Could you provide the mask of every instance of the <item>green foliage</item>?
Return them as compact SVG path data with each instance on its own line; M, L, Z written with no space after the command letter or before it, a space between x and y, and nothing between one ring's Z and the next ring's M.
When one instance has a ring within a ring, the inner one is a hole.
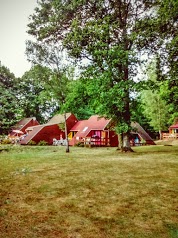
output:
M73 71L72 67L67 67L69 66L64 67L63 62L65 60L62 54L62 50L59 44L56 43L56 41L51 42L47 44L44 42L38 43L40 42L35 42L29 41L27 44L27 48L26 52L28 56L29 60L35 64L45 67L46 67L50 70L50 74L47 78L43 78L43 83L44 83L49 96L50 97L52 102L55 102L57 107L58 111L63 112L65 116L67 114L66 113L64 105L66 101L66 97L68 90L68 86L67 86L70 80L73 80ZM65 118L65 137L67 138L66 117ZM68 141L67 139L67 146L66 152L69 152L69 148Z
M178 116L178 26L178 19L177 15L178 11L178 1L174 0L162 0L161 3L160 8L158 12L159 20L159 32L163 43L161 47L160 54L160 58L162 69L162 79L166 81L166 82L163 89L162 90L162 95L164 99L165 100L166 100L169 107L169 112L171 116L169 123L171 124L173 122L174 118ZM166 72L165 73L164 67L166 68Z
M42 140L36 145L41 146L45 146L49 144L44 140Z
M91 60L91 65L85 72L84 78L90 80L88 94L92 99L93 107L95 111L101 115L112 118L118 124L123 124L121 132L129 131L130 127L130 117L131 113L129 107L130 100L129 91L132 91L134 84L133 79L134 71L132 65L138 63L138 58L136 55L136 49L133 47L136 36L134 27L136 23L140 18L132 18L140 12L134 7L134 3L111 1L107 2L103 1L95 2L77 2L73 0L69 3L55 2L57 1L47 2L40 2L40 6L33 17L32 21L29 25L29 33L36 36L37 41L41 41L42 38L48 41L52 39L56 41L56 33L62 35L62 42L64 46L68 51L71 56L77 59L88 58ZM144 4L139 6L145 10L150 8ZM35 30L34 26L37 25L41 27L41 30ZM58 27L54 27L55 20ZM44 12L48 13L48 17Z
M177 29L176 30L177 19L176 15L177 3L173 0L169 2L167 0L159 1L143 1L139 0L129 1L110 1L103 0L95 1L64 1L48 0L44 1L39 1L39 6L31 17L31 21L29 25L29 34L33 35L37 41L42 43L61 42L63 46L76 61L83 63L83 59L88 60L85 68L81 69L80 82L75 85L68 97L68 102L65 107L70 108L73 99L74 109L81 103L81 111L86 108L87 112L93 111L98 114L113 119L118 133L130 133L130 123L134 108L133 98L130 96L137 90L142 91L142 84L139 80L135 80L138 67L142 62L140 55L150 52L158 54L163 52L164 56L159 63L159 70L164 68L164 62L168 56L169 66L169 72L175 72L175 63L171 63L171 58L175 62L177 49L176 45L177 41L176 35ZM171 12L171 7L173 7L173 15ZM86 86L82 83L86 81ZM168 7L168 13L165 12ZM81 84L81 89L78 88Z
M84 143L80 142L79 142L74 145L77 147L84 147Z
M137 96L136 100L132 101L131 102L131 106L132 114L131 121L139 123L148 133L151 137L152 138L156 138L158 133L157 132L156 133L154 129L150 124L150 119L146 117L144 110L143 102L141 98L141 96ZM140 94L142 94L141 92ZM132 129L133 131L133 128Z
M36 145L36 142L32 140L31 139L28 143L28 145Z
M170 117L169 112L169 107L166 102L162 97L162 90L161 90L164 85L159 79L158 76L159 76L156 66L157 68L157 61L153 60L151 64L149 66L147 70L148 84L149 85L153 85L151 89L143 90L141 93L141 101L143 110L146 117L149 121L150 126L152 126L156 132L160 132L163 130L167 130L168 128L168 122Z
M66 97L68 90L68 83L73 79L74 75L74 71L72 67L65 64L66 60L64 53L60 45L55 42L46 43L44 42L37 42L27 41L26 53L29 60L38 67L44 69L41 72L41 78L37 78L37 82L40 81L44 86L46 94L50 100L54 105L55 111L64 111L63 107L66 101Z
M157 51L156 52L157 56L159 60L159 74L158 81L166 81L166 89L164 94L164 98L167 102L169 106L169 111L172 116L171 122L177 114L178 110L177 104L178 106L178 92L177 88L178 84L178 46L178 20L177 16L178 8L178 1L174 0L163 0L158 2L157 12L154 17L150 19L149 26L143 19L141 27L143 36L144 34L147 38L145 39L152 44Z
M150 121L150 125L154 128L155 131L166 130L168 129L168 117L169 119L168 107L166 104L166 102L162 100L160 96L158 91L152 92L151 90L147 90L142 93L142 99L143 107L145 115L149 120Z
M66 98L65 109L67 111L69 111L75 114L78 119L88 119L91 115L95 114L95 111L92 104L92 99L90 95L89 96L90 86L90 82L88 82L85 80L81 78L82 79L75 80L70 82L70 83L68 86L68 93Z
M169 64L167 64L167 66L169 70L169 75L173 76L178 76L177 72L178 72L177 68L178 64L177 60L178 54L178 46L177 48L178 40L178 30L177 26L178 22L177 14L178 10L178 2L175 0L165 0L161 1L160 7L158 11L159 22L158 23L160 36L163 41L164 45L164 48L162 45L162 49L166 51L167 54L164 55L169 59L164 62Z
M12 143L10 139L6 138L4 138L1 142L1 144L11 144Z
M22 118L25 117L30 117L35 116L40 123L44 123L47 118L56 110L56 102L52 100L49 96L49 94L46 88L45 80L48 80L51 74L50 70L48 68L39 66L40 65L36 65L26 72L20 80L19 78L19 91L18 95L20 103L19 104L21 111Z
M11 126L15 124L17 121L19 117L18 99L17 94L18 96L17 89L17 80L14 75L15 74L11 73L9 69L4 66L0 65L0 134L7 134Z
M162 98L166 103L168 107L169 117L168 123L171 124L173 123L176 117L178 117L178 83L177 79L173 80L169 79L171 80L164 81L166 82L160 87L160 94Z

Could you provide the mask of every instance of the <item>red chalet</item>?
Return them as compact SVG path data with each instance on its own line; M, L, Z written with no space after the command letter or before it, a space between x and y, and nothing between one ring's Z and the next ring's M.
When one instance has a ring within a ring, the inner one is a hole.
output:
M113 147L118 146L118 138L117 134L113 131L113 124L111 119L105 119L105 118L94 115L95 116L91 116L88 120L79 121L71 128L69 136L69 145L75 145L79 143L83 143L84 145L99 146L111 146ZM132 121L131 125L133 129L131 133L131 145L140 145L144 144L155 145L154 141L152 139L147 133L138 123Z
M112 127L111 121L110 119L106 119L102 117L96 116L98 115L93 115L87 120L79 121L71 128L69 136L69 145L74 145L81 142L85 144L85 145L100 146L117 146L118 144L118 140L117 136L114 131L111 130L111 125Z
M36 119L35 117L30 117L32 118L25 118L21 120L14 126L13 127L12 129L15 130L19 130L23 132L24 134L27 127L28 128L30 126L34 126L39 125L39 123Z
M177 124L171 125L169 128L169 133L172 134L178 134L178 122Z
M50 145L54 144L53 143L53 140L54 138L58 140L63 139L61 138L65 139L64 124L64 115L55 115L50 121L45 124L41 125L28 127L26 130L27 135L26 136L23 140L21 140L20 144L25 145L29 143L31 141L35 141L33 142L38 143L41 141L45 141ZM67 113L66 116L66 120L68 133L69 133L71 128L76 124L78 120L77 119L73 114L69 113Z
M25 118L19 121L16 125L12 127L12 131L10 132L9 137L12 137L20 135L17 133L19 132L26 133L26 129L29 127L39 125L39 124L35 117L30 117L32 118Z
M163 133L162 136L163 134L163 139L167 140L171 140L178 139L178 123L176 123L174 124L169 127L169 133Z

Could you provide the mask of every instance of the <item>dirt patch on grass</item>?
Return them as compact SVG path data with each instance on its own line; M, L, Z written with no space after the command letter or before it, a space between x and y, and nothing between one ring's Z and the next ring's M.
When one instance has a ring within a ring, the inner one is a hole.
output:
M173 146L178 146L178 140L157 140L159 141L155 141L156 145L160 145L169 146L170 145L171 146L175 145Z

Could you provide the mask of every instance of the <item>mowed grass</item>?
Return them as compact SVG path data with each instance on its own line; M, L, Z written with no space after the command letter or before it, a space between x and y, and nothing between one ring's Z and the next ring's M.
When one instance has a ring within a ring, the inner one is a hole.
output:
M134 147L135 153L120 153L114 148L80 148L74 147L70 148L70 153L65 154L65 148L49 146L45 147L11 146L1 146L0 159L0 237L5 238L51 238L55 237L64 238L129 238L133 237L144 238L174 238L178 237L178 146L160 146L150 146Z

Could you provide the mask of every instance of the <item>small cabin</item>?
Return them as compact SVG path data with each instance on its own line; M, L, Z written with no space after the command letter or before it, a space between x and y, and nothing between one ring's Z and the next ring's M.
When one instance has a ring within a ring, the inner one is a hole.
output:
M20 144L25 145L29 143L31 141L35 142L36 144L40 142L41 141L45 141L48 143L46 144L52 145L53 143L53 139L61 140L59 139L65 139L65 121L64 116L63 114L59 114L57 115L56 115L52 118L45 124L41 125L28 127L26 130L26 137L20 141ZM76 124L78 120L77 119L74 114L68 113L66 115L67 133L69 133L71 128Z
M113 131L113 127L112 120L101 117L94 115L95 116L91 116L88 120L79 121L72 127L68 136L69 138L69 145L75 145L79 143L81 143L85 145L94 146L106 146L117 147L118 145L118 135ZM142 145L155 145L155 143L151 137L148 134L138 123L132 121L131 125L133 129L131 133L131 146Z
M131 125L132 129L131 134L131 144L132 146L143 145L156 145L154 141L150 136L143 128L140 124L136 122L132 122Z
M29 118L24 118L20 120L17 124L12 127L12 131L15 130L19 130L23 132L24 134L25 132L25 130L29 127L39 125L39 123L36 119L35 117L31 117Z
M170 140L178 139L178 123L177 123L175 124L174 124L169 127L169 133L163 133L162 135L164 140L167 140L165 139Z
M69 145L75 145L79 143L81 143L87 146L118 146L118 140L117 136L114 131L110 130L111 124L111 120L109 119L105 119L104 117L100 117L97 115L92 115L88 120L78 121L71 129L69 135Z
M169 128L169 134L178 134L178 122L177 124L171 125Z
M26 130L28 127L35 126L39 125L39 123L36 119L35 117L30 117L32 118L24 118L22 119L16 124L12 127L10 133L8 135L9 140L13 143L15 143L19 141L19 140L25 136L26 132Z

